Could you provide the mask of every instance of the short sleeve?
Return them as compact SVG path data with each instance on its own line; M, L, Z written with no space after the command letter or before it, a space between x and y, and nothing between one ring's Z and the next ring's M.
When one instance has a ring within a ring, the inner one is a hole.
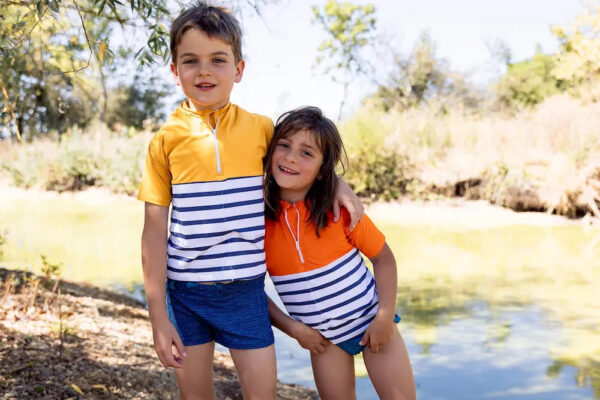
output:
M154 136L150 142L147 153L143 175L138 195L138 199L146 202L164 206L169 206L171 202L171 176L168 165L169 165L164 147L164 136L159 133Z
M273 122L270 118L266 117L264 118L265 122L265 131L267 148L270 143L274 133L274 126Z
M383 248L385 244L385 237L383 234L375 225L365 213L362 218L352 231L350 232L348 227L349 225L350 219L349 215L345 209L342 209L344 213L346 232L351 244L369 258L375 257Z

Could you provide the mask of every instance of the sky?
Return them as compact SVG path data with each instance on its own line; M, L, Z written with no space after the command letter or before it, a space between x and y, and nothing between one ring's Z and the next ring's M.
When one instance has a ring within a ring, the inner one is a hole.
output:
M554 52L559 44L551 32L551 26L569 24L589 6L600 4L599 0L407 0L371 0L376 8L378 32L386 37L394 50L407 56L422 32L428 32L436 46L438 56L446 59L452 70L468 73L475 84L485 84L499 74L499 63L493 63L488 44L501 40L511 49L513 62L533 56L538 43L544 52ZM262 19L254 13L246 13L240 17L244 34L243 42L246 65L242 81L234 87L231 101L252 112L260 113L275 118L284 111L303 105L320 106L331 118L336 118L343 93L342 87L313 67L319 44L327 37L321 27L312 23L311 5L323 6L327 0L280 0L277 4L264 8ZM370 79L355 79L350 86L343 115L348 116L360 106L362 100L377 89ZM385 71L388 66L379 65L378 70ZM164 75L170 79L167 66ZM358 5L368 1L357 0Z

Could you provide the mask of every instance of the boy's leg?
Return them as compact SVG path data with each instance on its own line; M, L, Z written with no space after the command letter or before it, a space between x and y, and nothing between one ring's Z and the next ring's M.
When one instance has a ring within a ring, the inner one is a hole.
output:
M230 353L236 368L242 389L242 392L244 400L257 400L276 399L276 385L277 371L274 344L267 347L256 349L230 349Z
M356 399L355 386L355 376L353 356L336 345L330 344L323 353L317 354L311 354L312 367L316 385L320 396L322 400L347 400Z
M213 341L202 345L188 346L185 348L187 355L183 360L182 368L175 369L176 379L180 394L181 400L214 400L215 396L213 384L213 360L215 343Z
M407 351L403 340L400 334L396 328L389 342L382 346L379 352L375 353L370 352L367 346L363 353L366 367L370 378L380 399L385 400L412 400L416 398L416 393L414 379L412 369Z

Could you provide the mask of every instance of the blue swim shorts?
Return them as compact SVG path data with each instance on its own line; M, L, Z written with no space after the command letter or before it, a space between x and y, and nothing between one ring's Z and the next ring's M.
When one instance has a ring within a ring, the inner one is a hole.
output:
M194 346L214 341L228 348L235 349L255 349L267 347L274 343L274 338L269 316L267 298L264 288L264 277L255 279L234 281L230 283L201 284L194 282L177 281L168 279L167 284L167 307L169 318L178 332L185 346Z
M351 355L357 355L363 351L366 347L366 346L358 344L364 335L364 332L360 335L342 342L335 344ZM395 314L394 321L395 323L399 323L401 319L397 314Z

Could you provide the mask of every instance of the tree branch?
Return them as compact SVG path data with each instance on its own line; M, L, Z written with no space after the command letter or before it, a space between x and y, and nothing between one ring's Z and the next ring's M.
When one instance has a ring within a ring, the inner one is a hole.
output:
M14 122L18 140L21 144L22 142L22 138L20 132L15 115L14 110L14 106L9 97L3 79L0 69L0 84L2 92L8 104L11 116Z

